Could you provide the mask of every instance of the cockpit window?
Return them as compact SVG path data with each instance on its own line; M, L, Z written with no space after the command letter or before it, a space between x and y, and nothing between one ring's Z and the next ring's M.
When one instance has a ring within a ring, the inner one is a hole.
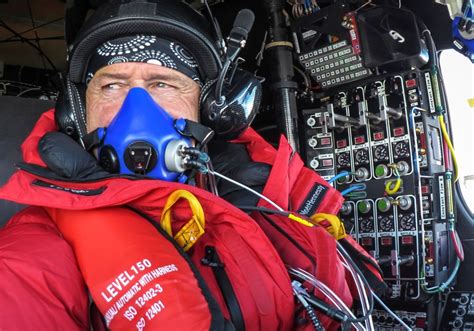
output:
M474 64L466 57L455 51L450 49L441 52L440 63L446 89L447 98L453 143L458 163L459 179L459 183L464 199L472 212L474 212Z

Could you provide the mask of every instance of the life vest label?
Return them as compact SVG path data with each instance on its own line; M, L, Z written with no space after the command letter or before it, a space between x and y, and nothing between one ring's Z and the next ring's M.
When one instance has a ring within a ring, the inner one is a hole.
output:
M314 214L321 201L324 197L327 191L327 187L321 184L316 183L309 192L302 204L298 210L298 213L302 215L310 215Z

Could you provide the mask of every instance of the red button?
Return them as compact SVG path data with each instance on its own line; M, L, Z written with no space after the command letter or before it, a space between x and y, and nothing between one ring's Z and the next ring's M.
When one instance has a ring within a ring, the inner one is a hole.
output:
M326 167L332 167L333 165L333 160L331 159L323 159L322 162L323 166Z
M417 317L415 321L415 324L417 328L419 328L424 329L426 326L426 320L425 318Z
M372 246L373 244L373 238L369 237L365 237L361 239L361 242L363 246Z
M355 137L354 140L355 144L363 144L365 141L365 137L363 136L357 136L359 137Z
M416 86L416 80L414 79L410 79L405 82L407 88L412 88Z
M347 146L347 140L343 139L344 140L339 140L336 142L337 148L343 148Z
M325 138L321 138L321 145L331 145L331 138L327 137Z
M427 186L421 186L421 190L422 194L428 194L429 192L429 187Z
M396 137L404 135L405 131L404 132L404 127L399 127L397 128L396 128L393 130L394 136L398 136Z
M374 136L374 140L380 140L384 139L384 132L375 132L373 136Z
M381 245L384 246L391 246L392 244L392 237L381 237Z
M402 244L406 245L410 245L414 243L414 237L412 236L402 236L401 239Z

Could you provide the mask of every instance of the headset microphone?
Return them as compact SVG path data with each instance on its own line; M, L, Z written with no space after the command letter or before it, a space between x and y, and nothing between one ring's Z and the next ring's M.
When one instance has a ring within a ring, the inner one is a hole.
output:
M233 27L229 35L228 39L228 43L227 60L233 62L236 58L241 49L245 46L248 35L252 27L255 20L255 15L251 10L247 9L242 9L237 15L234 21Z

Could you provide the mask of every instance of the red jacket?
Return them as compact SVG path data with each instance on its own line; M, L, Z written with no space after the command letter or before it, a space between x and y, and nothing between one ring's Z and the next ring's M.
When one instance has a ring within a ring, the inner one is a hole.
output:
M14 216L0 232L0 330L28 330L40 327L46 330L66 330L87 329L89 324L88 315L88 298L84 283L72 249L62 238L55 225L41 206L66 209L82 210L113 206L127 205L144 212L151 217L159 220L163 206L157 206L155 202L163 198L159 188L185 189L198 196L204 210L212 210L212 216L218 217L221 213L240 213L243 220L250 217L222 199L216 208L216 196L198 188L183 184L150 180L133 180L117 178L84 183L74 182L63 182L40 177L20 169L0 191L0 199L5 199L32 206ZM297 155L292 155L288 145L284 145L283 157L277 157L274 148L249 129L238 142L246 143L252 160L273 164L272 172L281 171L277 179L273 176L263 193L285 208L296 210L308 205L306 200L314 188L299 184L296 194L290 195L290 191L299 180L299 175L303 167L303 163ZM22 145L24 162L45 166L37 151L38 141L45 133L56 130L53 110L42 115L31 134ZM334 189L325 194L333 198L321 200L317 212L336 213L342 202L342 198ZM278 189L269 190L268 185Z

